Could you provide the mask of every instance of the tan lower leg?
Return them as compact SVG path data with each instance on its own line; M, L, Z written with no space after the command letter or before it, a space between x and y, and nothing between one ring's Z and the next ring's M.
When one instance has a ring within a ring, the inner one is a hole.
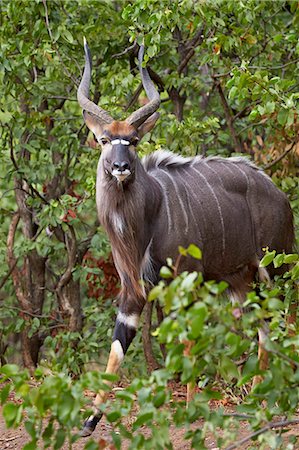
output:
M110 374L116 374L119 368L124 357L124 354L120 342L117 340L112 343L110 352L106 369L105 373ZM108 393L107 391L99 391L94 401L94 405L97 411L100 405L107 399ZM105 384L111 387L112 383L109 381L105 380Z
M259 340L258 349L258 353L259 369L262 370L266 370L268 367L268 353L266 349L265 348L265 343L267 335L267 332L265 328L258 330ZM261 375L256 375L253 379L253 387L262 382L263 378Z
M193 381L187 383L186 405L188 408L188 403L193 399L195 391L195 385ZM187 340L183 342L185 347L183 352L184 356L190 357L191 351L194 345L194 341Z

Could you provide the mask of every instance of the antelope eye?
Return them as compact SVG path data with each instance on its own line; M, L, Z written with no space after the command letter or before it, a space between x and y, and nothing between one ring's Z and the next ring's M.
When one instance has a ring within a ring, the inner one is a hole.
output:
M102 145L105 145L109 143L108 139L104 138L101 138L100 141Z
M131 143L133 146L137 146L138 142L139 142L139 138L137 137L135 137L131 139Z

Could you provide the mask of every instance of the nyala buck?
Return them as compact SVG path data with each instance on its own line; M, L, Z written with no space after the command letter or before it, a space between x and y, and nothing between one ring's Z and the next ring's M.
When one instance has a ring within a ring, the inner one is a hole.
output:
M192 242L202 250L203 260L185 258L180 265L180 271L201 271L206 280L225 280L229 285L229 295L240 302L245 297L255 276L259 271L259 263L265 246L280 252L291 252L294 237L292 214L286 195L276 188L269 177L245 158L200 157L187 158L165 151L157 151L140 160L137 151L138 143L146 133L152 130L159 116L157 110L160 104L159 94L149 76L147 69L142 67L144 47L140 47L138 58L142 82L149 101L123 121L116 121L104 110L89 99L89 91L91 76L91 56L85 40L85 68L78 92L78 101L83 110L83 114L86 125L94 134L102 149L97 169L96 200L99 219L109 236L115 265L121 279L121 291L119 297L119 306L106 373L117 373L126 352L136 333L139 319L146 301L146 286L154 285L159 279L159 273L168 256L176 262L179 246L188 247ZM100 419L99 405L105 400L105 394L99 391L94 402L94 414L85 423L82 435L89 436ZM273 276L275 272L271 267L268 276Z

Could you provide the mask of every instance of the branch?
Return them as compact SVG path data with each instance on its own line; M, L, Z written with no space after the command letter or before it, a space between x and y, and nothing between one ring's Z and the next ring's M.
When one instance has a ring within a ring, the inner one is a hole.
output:
M49 22L48 12L46 0L42 0L45 10L45 17L46 25L48 32L49 35L52 42L52 44L56 51L58 57L62 65L67 76L69 77L76 87L78 87L79 84L77 80L73 78L72 74L69 71L67 67L66 67L54 41L52 33Z
M18 260L19 259L15 259L12 263L9 271L3 278L0 284L0 290L1 290L11 275L15 268L17 264Z
M180 63L178 69L178 74L180 75L191 59L195 53L195 48L200 45L203 41L203 29L200 29L186 47L187 52L184 58Z
M225 450L227 450L240 449L243 444L264 433L268 431L269 430L277 428L284 428L293 425L299 424L299 419L292 419L290 420L286 420L275 422L269 422L267 425L260 429L237 441L233 444L229 445Z
M18 311L18 312L29 316L34 318L45 319L55 321L61 324L63 323L61 320L54 318L51 316L50 315L46 315L38 314L26 311L18 307L12 306L6 306L6 308Z
M19 168L16 161L14 154L13 137L12 129L11 129L9 125L7 125L9 132L10 153L10 157L14 167L17 172L19 172ZM49 204L49 203L32 185L24 176L23 179L28 185L34 194L41 199L44 203ZM19 187L14 188L25 192L29 195L29 192ZM28 141L28 139L32 136L30 135L29 135L26 140L25 145Z
M228 127L232 137L234 143L235 149L239 152L244 152L244 150L236 132L233 125L233 116L225 96L223 90L219 81L217 81L216 84L224 111Z
M142 91L143 87L142 83L139 84L139 85L133 94L133 95L127 104L125 105L124 110L124 111L128 111L128 109L132 107L137 101Z
M270 163L263 167L263 170L267 170L269 169L282 160L287 154L291 152L291 151L298 142L299 141L294 141L291 145L291 147L287 149L276 159Z
M65 272L64 273L61 277L57 285L56 290L58 296L61 297L63 288L67 285L70 280L72 275L72 271L76 262L77 255L77 251L76 238L74 228L70 225L69 224L69 229L71 234L71 238L69 243L67 238L68 261L67 267Z
M15 235L16 231L20 218L20 213L16 212L13 216L12 220L9 226L7 241L7 253L8 265L11 273L16 295L21 306L26 312L32 313L32 308L30 303L24 294L20 284L19 275L17 268L16 269L17 260L14 255L14 251L13 251Z
M290 65L295 64L298 62L299 62L299 58L298 58L294 60L293 60L281 65L275 66L248 66L249 69L266 70L277 70L282 69Z
M218 78L226 77L230 75L232 70L229 71L224 73L213 74L213 78L217 79Z
M253 415L244 414L240 413L236 413L232 412L233 413L225 413L224 412L223 417L235 417L246 420L250 420L255 418L255 416Z
M112 55L112 58L118 58L123 56L130 52L132 52L136 49L137 45L136 39L133 44L125 49L125 50L119 53Z
M271 353L276 355L282 359L288 362L292 365L297 366L295 367L299 368L299 363L293 359L284 354L277 350L271 349L267 349L267 352L271 354Z

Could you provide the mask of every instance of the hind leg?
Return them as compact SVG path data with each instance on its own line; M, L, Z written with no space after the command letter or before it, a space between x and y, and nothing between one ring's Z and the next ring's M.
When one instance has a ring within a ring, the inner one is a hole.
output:
M195 383L193 382L189 382L187 383L186 402L186 407L188 407L188 405L192 400L194 396L195 392ZM183 342L185 347L184 348L184 353L183 351L184 356L190 356L191 352L192 349L194 345L194 341L191 341L187 340Z
M230 281L231 290L229 295L233 304L238 303L242 304L245 300L247 294L250 290L255 278L258 277L259 281L266 283L267 285L271 285L270 277L266 269L259 267L259 261L257 257L253 262L242 268L239 273L233 275ZM265 321L258 330L258 357L259 369L262 371L266 370L268 366L268 353L265 347L265 345L268 333L268 328ZM253 379L252 388L253 388L263 380L262 375L256 375Z

